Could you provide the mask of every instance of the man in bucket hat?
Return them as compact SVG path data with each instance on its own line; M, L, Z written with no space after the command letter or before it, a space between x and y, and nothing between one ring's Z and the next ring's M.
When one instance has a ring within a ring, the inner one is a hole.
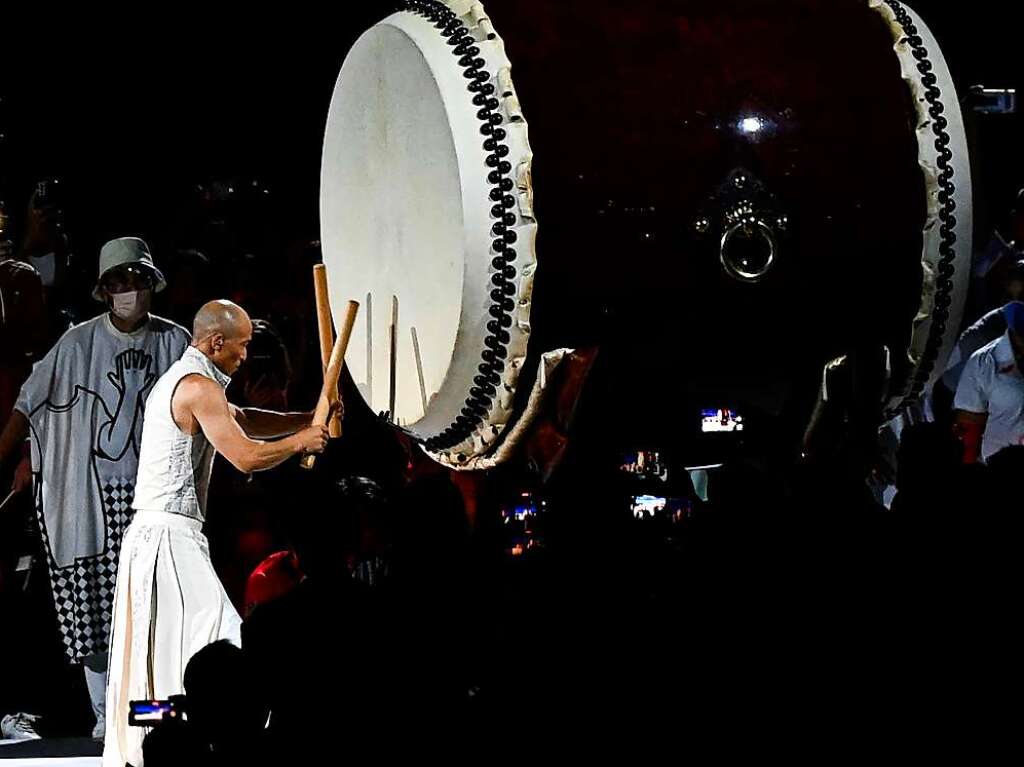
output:
M0 462L28 440L31 459L20 466L12 490L20 492L33 483L36 508L46 552L57 617L67 660L84 665L87 685L97 721L93 737L102 738L104 730L104 695L115 576L122 536L131 519L145 401L152 385L183 353L191 341L188 332L179 325L149 313L151 294L166 287L144 240L124 236L106 243L100 253L98 278L91 295L107 307L103 314L69 329L34 369L20 391L14 410L0 437Z

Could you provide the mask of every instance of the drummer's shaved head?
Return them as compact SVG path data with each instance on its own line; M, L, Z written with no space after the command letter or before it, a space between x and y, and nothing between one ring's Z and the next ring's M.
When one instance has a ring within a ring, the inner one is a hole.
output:
M249 317L245 310L233 302L221 299L208 302L200 308L194 319L193 326L193 335L194 343L198 343L218 333L226 339L234 339L251 334L252 325Z
M252 323L247 313L239 305L227 300L215 300L204 305L195 316L193 324L193 346L212 361L221 371L229 376L236 372L247 356L247 347L252 337Z

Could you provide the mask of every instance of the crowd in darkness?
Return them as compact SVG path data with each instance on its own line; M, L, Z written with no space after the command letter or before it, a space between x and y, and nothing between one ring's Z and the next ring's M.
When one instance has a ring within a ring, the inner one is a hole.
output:
M573 450L547 487L543 544L510 559L501 511L523 490L525 478L513 467L493 470L485 481L454 479L368 412L352 406L346 413L346 438L332 443L315 473L302 473L292 464L264 474L244 475L222 461L215 466L206 530L218 573L244 621L242 649L218 642L193 657L185 676L188 720L156 727L146 740L146 765L256 763L334 751L380 754L392 749L459 743L529 722L568 728L566 709L597 714L628 709L646 719L667 699L694 727L799 730L870 738L891 731L933 733L971 721L1000 722L1006 714L990 687L1010 666L1012 556L1024 447L1006 447L984 463L964 463L947 380L930 397L930 416L901 420L895 459L874 465L870 483L841 461L812 461L781 470L756 456L739 456L712 474L707 494L696 492L683 466L669 467L666 494L687 501L684 515L635 519L618 451ZM248 361L227 389L234 404L285 410L311 408L322 384L310 268L321 259L317 241L277 233L260 182L202 184L153 253L168 282L152 310L187 327L199 306L212 298L230 298L255 318ZM38 186L16 214L8 210L0 240L0 284L6 308L0 330L0 416L6 419L21 382L64 330L101 310L89 297L96 260L75 248L54 183ZM12 496L0 519L0 614L20 616L2 630L0 656L11 670L0 690L0 714L32 708L55 735L82 730L84 718L51 631L44 558L22 565L41 545L30 493ZM971 322L1013 298L1014 279L1023 284L1024 206L1019 202L1021 233L1000 239L972 295ZM17 478L20 456L0 474L4 492ZM893 484L887 496L871 489Z

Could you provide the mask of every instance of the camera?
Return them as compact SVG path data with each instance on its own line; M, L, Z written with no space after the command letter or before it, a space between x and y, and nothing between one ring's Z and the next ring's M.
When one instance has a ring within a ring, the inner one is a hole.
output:
M633 517L637 519L651 519L663 516L672 522L680 522L690 516L693 511L693 502L687 498L676 498L643 494L645 495L633 495L630 500L630 510Z
M1017 94L1014 88L989 88L982 85L971 86L969 97L973 111L983 114L1017 114Z
M703 433L721 433L738 432L744 430L744 418L733 410L726 408L704 408L701 414L701 429Z
M176 695L164 700L145 700L129 701L129 725L152 727L164 722L183 721L185 718L186 697L182 695Z

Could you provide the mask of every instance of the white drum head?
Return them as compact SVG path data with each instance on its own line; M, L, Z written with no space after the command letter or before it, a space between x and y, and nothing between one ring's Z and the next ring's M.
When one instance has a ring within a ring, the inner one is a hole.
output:
M345 360L364 400L376 412L393 410L392 420L437 451L469 457L486 452L500 437L511 417L512 395L526 353L534 262L534 223L529 205L529 147L518 103L512 116L506 107L513 96L503 46L479 17L460 19L452 15L441 22L413 12L399 12L366 31L349 52L337 81L328 119L321 170L321 216L322 242L336 324L347 299L362 303ZM454 45L442 28L452 22L465 31Z

